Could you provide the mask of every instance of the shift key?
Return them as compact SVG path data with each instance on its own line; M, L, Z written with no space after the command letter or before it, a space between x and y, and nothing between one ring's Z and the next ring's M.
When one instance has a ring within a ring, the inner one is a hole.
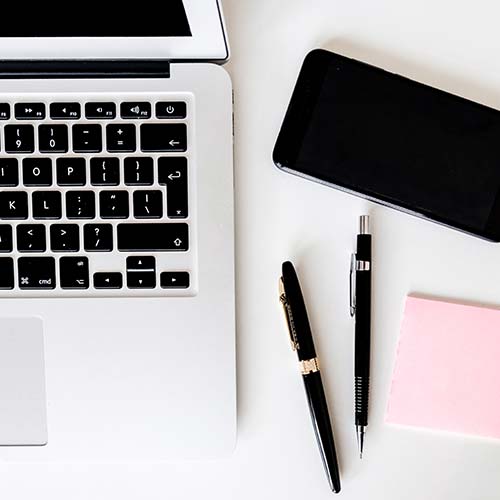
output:
M189 247L188 225L184 223L123 223L118 225L118 247L119 251L136 252L151 251L187 251Z

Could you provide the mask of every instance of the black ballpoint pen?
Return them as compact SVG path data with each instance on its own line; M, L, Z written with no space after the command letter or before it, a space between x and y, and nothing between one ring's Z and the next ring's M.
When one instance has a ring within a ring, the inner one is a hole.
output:
M297 275L291 262L284 262L282 268L282 276L280 280L280 300L284 309L293 350L297 353L314 429L322 460L332 492L338 493L341 488L339 470L330 418L319 367L319 362L316 354L306 309Z
M352 254L350 278L351 299L350 308L351 316L355 316L354 378L355 384L355 423L359 454L361 459L363 453L365 432L368 422L369 381L371 332L371 284L372 262L372 237L369 231L369 216L365 215L360 217L360 229L357 238L357 245L356 254Z

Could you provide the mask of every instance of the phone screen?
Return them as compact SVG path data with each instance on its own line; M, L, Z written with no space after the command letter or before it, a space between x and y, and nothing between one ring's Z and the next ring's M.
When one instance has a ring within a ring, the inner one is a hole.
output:
M500 112L484 106L354 60L318 49L309 54L302 69L274 154L274 160L279 166L390 205L394 205L440 222L496 241L500 240Z

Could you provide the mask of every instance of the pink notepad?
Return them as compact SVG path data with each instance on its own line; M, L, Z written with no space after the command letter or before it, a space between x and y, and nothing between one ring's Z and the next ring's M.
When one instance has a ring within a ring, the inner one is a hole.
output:
M500 438L500 310L488 308L462 305L440 301L411 297L407 298L386 418L390 423L429 428L489 437Z

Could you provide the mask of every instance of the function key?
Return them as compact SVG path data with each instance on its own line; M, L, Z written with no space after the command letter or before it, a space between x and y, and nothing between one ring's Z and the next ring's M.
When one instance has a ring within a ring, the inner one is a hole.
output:
M61 288L66 289L85 289L89 288L89 262L87 257L61 257L60 262L60 280Z
M162 119L181 119L186 118L187 111L187 107L185 102L160 102L156 104L156 114L157 118Z
M140 129L141 143L141 149L145 152L184 152L187 148L187 128L185 124L142 124Z
M81 108L79 103L51 103L50 106L50 117L57 120L60 119L65 119L69 120L78 119L81 117Z
M162 288L169 289L174 288L178 288L182 289L189 288L190 284L190 276L188 272L162 272L160 276L160 284Z
M34 127L31 125L6 125L4 129L5 135L5 148L7 153L34 153Z
M114 119L116 116L116 107L115 103L109 102L98 102L94 103L87 103L85 106L85 114L87 119Z
M18 259L19 283L19 287L22 289L55 289L55 259L52 257L22 257Z
M147 119L151 117L151 104L148 102L127 102L121 104L121 117L125 119Z
M19 182L18 163L17 159L13 158L4 158L0 160L0 186L5 187L12 187L17 186Z
M14 285L14 268L13 259L9 257L2 257L0 260L0 289L13 289Z
M52 160L49 158L25 158L23 161L23 182L25 186L51 186L52 182Z
M10 119L10 105L7 103L0 103L0 120L6 120Z
M94 274L94 288L99 289L118 289L122 288L123 284L123 278L121 272L100 272Z
M58 185L63 186L83 186L86 182L86 162L85 158L71 158L63 157L56 160L57 180Z
M21 120L40 120L45 119L46 114L45 107L44 103L16 103L15 106L15 118Z

